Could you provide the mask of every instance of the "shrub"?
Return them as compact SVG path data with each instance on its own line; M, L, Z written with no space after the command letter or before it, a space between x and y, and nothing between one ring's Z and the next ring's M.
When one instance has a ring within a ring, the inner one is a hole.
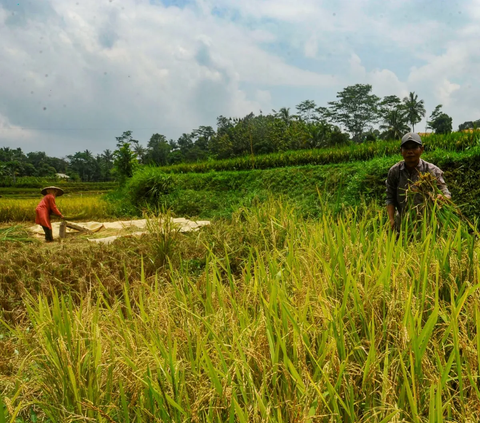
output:
M145 167L134 174L127 184L127 191L132 203L138 206L142 206L147 204L157 206L160 204L162 196L171 193L174 189L174 182L172 176L164 173L153 167Z

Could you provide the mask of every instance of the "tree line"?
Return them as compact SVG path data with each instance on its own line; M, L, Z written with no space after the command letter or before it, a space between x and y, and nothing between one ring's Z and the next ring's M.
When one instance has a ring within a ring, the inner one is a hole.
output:
M218 116L216 129L210 126L201 126L189 133L184 133L176 141L158 133L153 134L145 147L133 137L132 131L126 131L116 139L116 148L96 155L87 150L60 158L50 157L42 152L23 153L21 149L0 148L0 177L36 176L41 177L50 177L63 172L75 180L98 181L122 180L132 175L136 166L145 165L163 166L179 163L231 158L248 155L264 154L292 150L322 148L383 139L399 139L404 133L414 129L426 114L424 103L414 91L402 99L392 94L381 99L372 93L372 86L368 84L356 84L345 88L337 94L336 100L328 102L326 107L317 105L314 100L306 100L297 105L293 112L288 108L282 108L267 114L261 112L257 115L251 113L241 118ZM427 121L427 128L436 133L448 133L452 131L452 118L442 111L442 105L437 105ZM459 130L475 128L480 121L467 121L459 126Z

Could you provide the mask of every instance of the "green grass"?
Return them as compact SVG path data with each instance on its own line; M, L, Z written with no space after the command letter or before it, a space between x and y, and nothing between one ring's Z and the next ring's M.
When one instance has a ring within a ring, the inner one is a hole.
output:
M320 165L370 160L374 158L387 157L399 154L399 140L370 142L337 147L308 150L300 150L254 156L247 156L223 160L212 160L196 163L185 163L161 167L165 173L203 173L215 171L230 171L277 168L291 166ZM480 145L480 133L452 133L445 135L438 135L434 134L423 138L427 152L442 150L448 152L455 152L466 151Z
M0 183L0 194L7 192L10 190L38 190L46 186L55 185L74 192L79 191L107 190L112 189L118 186L118 183L114 182L82 182L58 180L54 178L26 177L17 177L15 181L10 177L3 177Z
M219 220L213 226L195 234L182 235L175 231L155 232L143 238L106 247L90 247L74 257L53 257L36 289L28 265L16 281L10 272L10 289L19 290L17 309L27 311L22 321L4 318L2 367L7 368L0 380L0 386L13 410L19 406L19 416L26 421L34 409L37 421L208 422L411 422L479 421L480 338L479 251L477 240L458 221L439 232L431 230L438 222L425 220L414 242L405 234L398 237L388 229L384 210L371 205L334 212L327 202L318 201L322 214L318 219L305 219L300 211L285 200L268 199L257 206L238 210L229 221ZM79 272L88 272L80 263L89 263L90 283L82 285L78 279L52 278L60 259L76 260ZM95 257L123 257L113 278L105 270ZM3 256L14 265L27 259L21 251ZM166 252L168 266L154 262L157 252Z
M165 207L182 216L200 216L204 218L227 217L240 207L255 205L272 195L276 196L283 195L294 201L306 216L317 216L321 213L318 204L318 189L322 194L323 198L336 204L339 209L346 206L359 206L362 198L383 203L385 196L385 182L388 171L392 165L401 160L401 155L397 155L375 158L371 160L336 164L295 166L280 168L259 170L174 174L165 174L161 168L145 168L135 174L122 193L118 193L118 198L122 204L140 212L145 207ZM459 205L466 216L473 220L480 212L480 189L476 181L480 170L480 147L475 147L465 151L453 152L439 149L424 154L423 158L439 166L445 173L445 179L454 199ZM168 189L164 188L168 179Z
M39 197L41 188L52 185L59 186L64 189L65 193L69 195L96 195L105 193L117 189L118 185L114 183L94 183L72 182L66 183L49 181L44 183L36 184L30 183L24 183L20 182L13 186L0 186L0 196L2 199L23 198L35 198Z

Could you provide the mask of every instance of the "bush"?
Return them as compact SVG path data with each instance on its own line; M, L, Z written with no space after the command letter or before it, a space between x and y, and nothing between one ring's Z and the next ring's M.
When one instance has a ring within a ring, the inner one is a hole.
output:
M133 177L127 182L127 191L132 203L138 206L142 206L147 204L156 206L160 204L162 196L171 193L174 189L174 182L172 176L164 173L153 167L146 167L135 173Z

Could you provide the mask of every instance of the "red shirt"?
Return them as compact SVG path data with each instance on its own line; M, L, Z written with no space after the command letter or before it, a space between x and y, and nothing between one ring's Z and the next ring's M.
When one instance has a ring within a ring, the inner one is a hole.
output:
M35 223L48 228L52 229L50 221L50 214L54 214L60 217L63 217L61 213L56 206L55 201L55 197L51 194L46 194L36 208L35 213L36 211L36 216Z

